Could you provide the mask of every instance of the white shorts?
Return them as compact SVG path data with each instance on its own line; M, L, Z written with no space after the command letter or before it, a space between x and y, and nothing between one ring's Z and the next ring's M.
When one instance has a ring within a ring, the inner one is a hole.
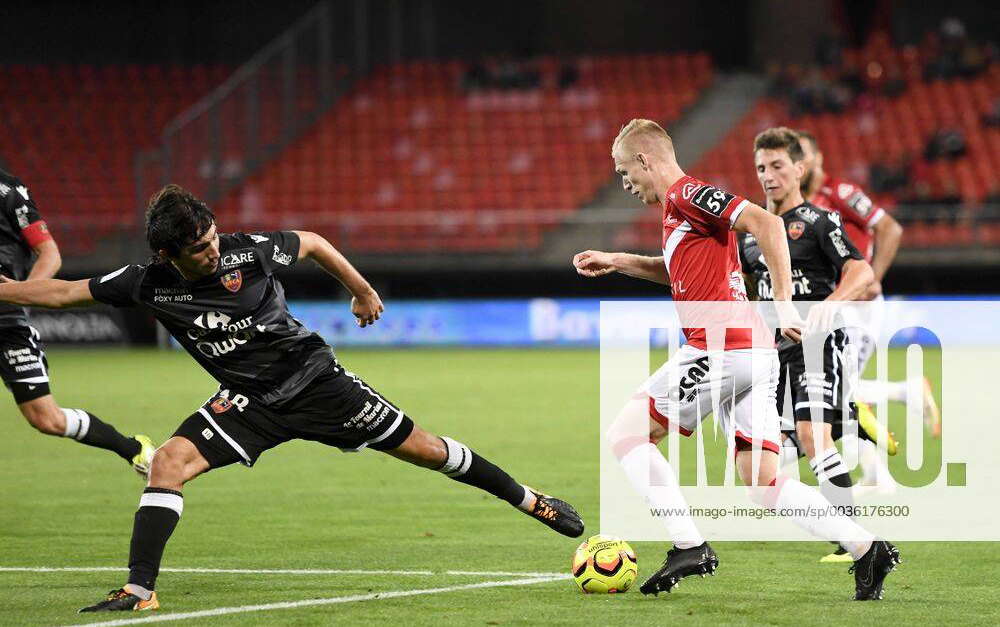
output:
M884 316L884 296L880 294L866 305L863 316L860 316L861 320L855 320L856 324L849 324L847 330L851 344L857 349L858 363L858 373L863 373L869 361L876 351L877 345L877 339L880 335Z
M685 437L693 433L703 419L717 408L716 418L729 439L735 439L738 445L752 445L757 440L763 448L777 453L779 449L779 419L775 403L779 371L778 352L774 349L744 349L708 352L685 344L644 383L640 390L649 396L649 416L665 427L675 426Z

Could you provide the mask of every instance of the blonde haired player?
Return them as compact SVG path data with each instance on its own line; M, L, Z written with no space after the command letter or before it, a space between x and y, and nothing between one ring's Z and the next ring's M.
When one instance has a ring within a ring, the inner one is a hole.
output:
M684 330L688 343L675 353L622 409L606 436L629 481L654 509L684 511L687 507L671 466L655 446L671 428L689 435L712 409L697 399L721 387L719 421L735 445L738 471L756 499L775 508L791 507L804 514L791 516L792 521L818 536L845 545L855 558L856 600L880 599L883 580L899 560L897 549L887 542L878 540L845 516L818 517L807 512L828 511L830 504L820 493L795 480L777 476L779 427L775 401L778 371L777 354L772 342L764 346L754 345L751 328L730 328L726 334L722 351L709 351L705 330L692 325ZM670 286L675 301L715 301L737 303L747 300L740 274L735 231L752 233L760 243L762 252L773 272L775 297L782 320L782 335L799 341L801 322L790 309L791 285L789 254L782 220L753 203L685 174L678 164L669 134L654 121L635 119L624 126L612 145L612 159L625 189L646 204L663 206L663 256L654 257L590 250L579 253L572 259L578 273L591 278L617 272ZM645 595L671 590L683 577L714 572L719 558L700 534L689 515L675 515L664 520L674 543L663 563L639 588ZM710 370L699 377L695 392L680 394L679 378L668 374L689 372L708 363ZM649 428L638 438L629 427L639 421Z

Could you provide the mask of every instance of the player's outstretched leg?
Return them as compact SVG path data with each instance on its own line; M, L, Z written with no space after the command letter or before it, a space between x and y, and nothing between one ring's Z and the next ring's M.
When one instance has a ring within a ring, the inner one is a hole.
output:
M467 446L448 437L438 437L415 426L403 444L386 452L395 457L419 466L439 471L454 480L479 488L501 499L558 532L569 537L577 537L583 534L584 523L573 507L564 501L541 493L517 482L504 471L473 451Z
M878 539L849 518L838 513L819 491L812 489L798 481L784 476L777 477L777 455L763 451L756 481L752 482L750 492L754 501L771 509L787 512L787 517L799 527L820 538L841 544L851 555L854 563L850 571L855 574L856 600L881 599L883 585L885 578L900 561L899 550L886 541ZM744 482L751 486L751 451L740 451L737 455L737 465Z
M796 441L800 443L806 455L810 460L810 467L819 482L820 491L827 500L842 511L851 511L854 505L852 488L853 481L840 453L834 443L833 427L830 423L813 423L809 420L796 420ZM836 547L835 551L821 558L821 563L831 563L852 562L853 558L844 546L834 543Z
M906 403L908 381L891 381L863 380L859 384L856 391L856 399L873 405L885 400L892 402ZM941 434L941 418L940 411L929 380L925 376L922 385L922 395L923 415L926 426L934 437L939 438Z
M18 407L29 423L42 433L70 438L89 446L105 449L116 453L128 462L142 476L147 476L155 447L149 437L142 435L129 437L122 434L111 425L82 409L61 408L56 404L53 395L49 394L19 403Z
M185 438L175 436L157 450L150 467L149 486L144 490L135 516L130 547L128 582L119 589L111 591L105 599L93 605L82 608L79 612L121 611L138 611L159 609L159 603L155 590L155 584L165 546L178 522L183 510L182 487L186 482L210 468L209 464L191 442Z
M887 427L878 420L868 404L860 401L856 403L858 414L858 422L866 437L870 441L880 447L885 446L889 455L893 456L897 454L898 450L898 443L894 438L894 434L888 431Z
M714 574L718 564L718 557L701 535L688 512L688 507L672 467L656 446L667 434L667 428L651 417L649 411L649 398L644 392L637 395L624 406L606 434L607 441L633 488L646 502L652 510L664 513L661 519L674 543L661 567L647 578L639 589L644 595L671 591L682 578L694 575Z

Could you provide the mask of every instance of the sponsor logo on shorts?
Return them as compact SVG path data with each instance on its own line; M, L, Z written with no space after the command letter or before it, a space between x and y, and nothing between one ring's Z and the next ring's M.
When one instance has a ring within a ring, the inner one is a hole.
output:
M226 274L221 279L222 285L229 291L234 293L239 291L242 285L243 279L240 269Z
M209 428L205 428L202 432L202 437L203 435L204 439L209 440L214 436L214 432Z
M42 369L42 365L40 359L40 355L32 348L26 347L4 351L3 357L16 373L22 373Z
M233 406L232 402L227 398L223 398L221 397L216 399L212 402L210 406L213 412L217 414L226 412L226 411L230 410Z
M697 394L697 384L705 377L709 370L709 358L706 356L697 360L681 378L679 382L679 394L681 402L688 402L694 399Z
M801 221L794 221L789 224L787 229L788 235L791 239L795 240L799 239L804 232L805 228L805 223Z
M364 429L370 432L375 430L395 408L379 400L373 401L366 401L364 408L348 421L345 426L356 429Z

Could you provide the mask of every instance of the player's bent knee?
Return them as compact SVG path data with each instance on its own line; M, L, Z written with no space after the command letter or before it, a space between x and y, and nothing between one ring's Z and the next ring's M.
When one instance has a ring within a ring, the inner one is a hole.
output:
M164 487L176 489L183 484L209 468L208 463L190 440L179 437L173 437L155 451L150 467L149 482L150 487Z
M37 405L33 403L26 403L19 406L22 412L29 424L41 433L60 436L64 435L65 423L65 418L57 407L55 409L42 405Z
M448 459L448 448L442 438L428 432L415 425L413 430L400 446L387 452L394 457L425 468L436 469L442 466Z

